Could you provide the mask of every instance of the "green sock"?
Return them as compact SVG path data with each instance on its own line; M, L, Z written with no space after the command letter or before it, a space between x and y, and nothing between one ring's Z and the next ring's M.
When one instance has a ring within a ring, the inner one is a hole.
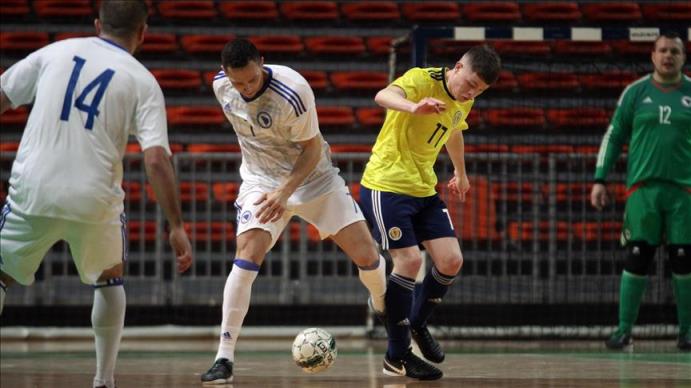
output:
M618 328L620 332L631 333L633 325L637 319L641 302L647 286L647 276L643 276L630 273L625 270L622 273L620 288L619 317L619 324Z
M673 287L676 300L680 335L687 335L691 326L691 274L682 275L674 274L673 273L672 278Z

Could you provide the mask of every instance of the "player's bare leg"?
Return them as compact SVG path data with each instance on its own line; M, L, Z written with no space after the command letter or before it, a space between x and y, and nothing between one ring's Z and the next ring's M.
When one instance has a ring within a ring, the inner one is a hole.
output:
M107 388L115 388L114 374L124 323L126 299L123 283L123 265L122 263L104 271L94 286L94 299L92 309L91 319L95 337L96 361L96 371L92 387Z

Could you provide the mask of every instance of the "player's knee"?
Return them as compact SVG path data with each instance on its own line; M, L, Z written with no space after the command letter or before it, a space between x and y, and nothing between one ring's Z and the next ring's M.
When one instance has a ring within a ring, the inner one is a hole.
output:
M630 273L641 276L646 276L650 269L655 253L656 247L649 244L643 241L631 241L626 245L627 255L624 266L625 270Z
M673 273L679 275L684 275L691 274L691 245L668 245L668 251L671 267Z
M435 265L438 271L445 275L454 276L459 273L463 263L462 255L453 255L446 258L438 261Z
M394 259L394 265L397 269L397 273L413 277L418 273L421 267L422 263L422 258L419 256L409 256L404 259Z
M115 266L105 270L102 272L98 279L98 283L106 282L110 279L122 279L124 271L123 270L123 265L122 263Z

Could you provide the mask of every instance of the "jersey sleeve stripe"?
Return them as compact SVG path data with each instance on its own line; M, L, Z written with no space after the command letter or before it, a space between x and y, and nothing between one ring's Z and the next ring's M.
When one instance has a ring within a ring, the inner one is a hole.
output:
M300 116L301 112L296 104L289 96L285 95L282 91L278 89L272 84L271 85L270 83L269 88L285 99L291 105L295 111L296 116Z
M270 81L273 83L281 89L285 91L290 95L293 95L297 100L297 102L303 111L306 111L305 105L303 103L301 99L299 94L296 91L280 81L274 78Z
M226 76L225 72L222 70L215 75L213 79L214 81L224 77Z

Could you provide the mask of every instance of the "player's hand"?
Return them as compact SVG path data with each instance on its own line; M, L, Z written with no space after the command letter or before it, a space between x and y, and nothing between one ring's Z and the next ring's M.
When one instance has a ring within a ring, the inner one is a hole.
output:
M608 205L609 201L609 196L605 185L601 183L595 183L592 188L590 196L591 204L594 207L600 212L604 207Z
M261 197L253 204L255 205L261 205L255 215L261 224L278 221L283 215L286 208L289 195L285 195L281 189L280 189L267 193L263 193Z
M444 102L434 98L427 97L420 100L413 108L411 113L416 114L436 114L444 112L446 109L446 105Z
M458 196L461 202L465 202L466 197L466 193L469 191L470 187L469 181L466 174L461 175L456 175L450 179L447 185L448 190L453 194Z
M178 273L182 273L188 270L192 263L192 251L191 244L187 235L187 234L182 226L171 229L169 236L169 242L176 256L177 268Z

